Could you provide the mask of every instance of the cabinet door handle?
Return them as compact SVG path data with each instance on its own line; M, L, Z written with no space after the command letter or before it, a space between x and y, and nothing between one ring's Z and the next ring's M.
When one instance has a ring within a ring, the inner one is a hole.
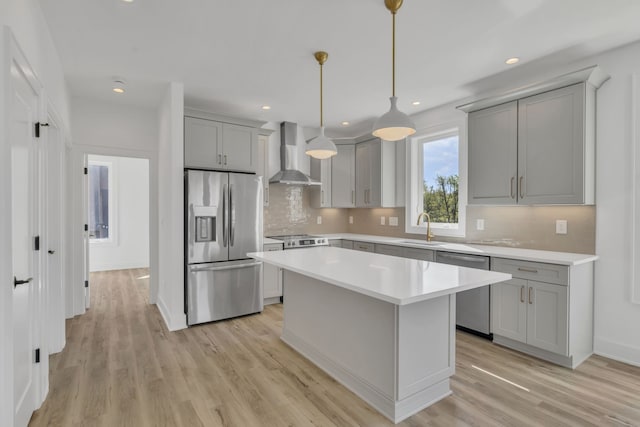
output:
M533 273L538 273L538 270L536 269L526 268L522 267L518 267L518 271Z
M266 187L265 190L265 204L268 204L269 202L269 187Z
M529 287L528 292L528 296L529 304L533 304L532 295L532 287Z
M324 206L325 202L324 194L324 190L321 190L321 206Z
M222 162L222 155L220 154L218 154L218 164L221 164Z
M356 205L355 204L355 191L353 190L352 189L351 194L352 204Z
M224 165L227 165L227 156L225 153L224 158Z
M33 279L30 277L26 279L22 280L18 279L14 276L14 288L18 286L19 285L27 284L31 282Z
M514 185L515 181L515 176L512 176L510 182L510 197L513 199L515 199Z
M520 302L523 303L525 302L524 297L524 292L525 286L523 286L525 285L521 286L520 293Z
M523 184L524 176L520 176L519 181L519 189L520 199L522 199L524 198L523 189Z

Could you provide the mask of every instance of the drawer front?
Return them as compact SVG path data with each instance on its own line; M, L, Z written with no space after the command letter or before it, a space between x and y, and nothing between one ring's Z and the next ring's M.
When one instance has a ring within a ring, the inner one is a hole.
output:
M281 243L272 243L274 244L268 243L270 244L264 244L263 247L263 251L278 251L283 250L283 244Z
M328 245L331 247L342 247L342 240L338 239L328 240Z
M491 270L512 274L513 277L537 281L562 285L568 285L568 266L550 264L508 259L500 258L491 258Z
M404 256L404 248L400 246L389 245L379 244L375 244L375 252L381 254L389 255L393 256L402 257Z
M375 245L372 243L354 241L353 244L353 249L356 250L368 252L375 252Z
M426 261L434 261L435 256L433 250L414 248L406 247L404 253L404 257L414 259Z

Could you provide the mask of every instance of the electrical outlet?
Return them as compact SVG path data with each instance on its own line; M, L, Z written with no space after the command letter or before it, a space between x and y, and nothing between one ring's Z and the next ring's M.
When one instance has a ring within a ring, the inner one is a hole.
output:
M317 223L318 225L322 224L322 216L317 216Z
M477 219L476 224L476 228L479 232L480 231L484 230L485 226L485 224L484 219Z
M349 224L353 224L354 222L353 216L350 215L349 218Z
M380 225L385 225L386 223L386 218L383 216L381 216L380 219Z
M389 217L389 225L392 226L398 226L398 217Z
M568 232L568 221L566 220L556 220L556 234L567 234Z

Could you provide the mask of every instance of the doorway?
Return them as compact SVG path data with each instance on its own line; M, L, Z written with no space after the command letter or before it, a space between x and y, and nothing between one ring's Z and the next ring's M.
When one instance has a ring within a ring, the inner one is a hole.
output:
M86 188L88 236L88 245L87 264L90 286L107 286L110 279L118 276L111 273L118 271L127 272L134 275L134 282L149 289L149 264L150 252L149 235L150 227L149 204L150 197L149 160L144 158L97 155L89 154L87 158ZM150 292L146 291L147 299Z

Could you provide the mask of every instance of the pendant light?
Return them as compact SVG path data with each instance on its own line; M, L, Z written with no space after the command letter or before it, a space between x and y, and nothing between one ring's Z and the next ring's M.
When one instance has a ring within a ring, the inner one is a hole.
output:
M388 141L395 141L400 140L415 133L416 132L415 125L409 116L397 109L397 99L395 95L395 20L396 14L404 0L385 0L385 5L392 15L392 97L390 97L391 106L389 111L383 115L375 122L372 134L375 136Z
M337 154L337 149L334 143L324 135L323 112L323 65L328 58L328 52L319 51L314 53L316 59L320 66L320 135L319 135L308 142L305 154L317 159L327 159Z

